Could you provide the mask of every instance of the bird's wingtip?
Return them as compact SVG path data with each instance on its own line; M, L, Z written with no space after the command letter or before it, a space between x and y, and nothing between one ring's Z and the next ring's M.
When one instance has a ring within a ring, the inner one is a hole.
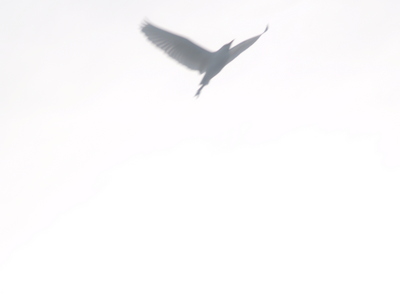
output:
M145 17L142 22L141 21L140 28L141 30L146 26L150 24L151 24L147 17Z
M268 23L264 31L262 32L264 33L268 30L269 26L269 25Z

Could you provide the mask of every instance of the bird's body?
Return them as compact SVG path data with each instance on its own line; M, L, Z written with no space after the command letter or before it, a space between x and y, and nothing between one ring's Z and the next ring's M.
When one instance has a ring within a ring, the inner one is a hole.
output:
M227 44L222 47L216 52L212 53L205 69L205 74L200 84L201 85L197 92L194 96L199 96L201 91L203 87L209 83L211 79L215 76L224 68L227 63L229 59L229 48L232 42L228 43L230 44Z
M205 73L198 90L195 96L199 96L203 87L209 83L211 79L215 76L231 61L257 41L262 34L267 31L268 27L265 29L263 33L247 40L230 49L230 47L233 41L223 46L216 52L211 52L206 50L187 39L159 28L145 21L141 29L148 39L172 58L189 68L200 72L200 74Z

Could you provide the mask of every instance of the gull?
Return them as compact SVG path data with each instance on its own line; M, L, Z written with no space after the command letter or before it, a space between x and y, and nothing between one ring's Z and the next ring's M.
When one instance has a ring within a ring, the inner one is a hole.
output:
M195 97L199 96L203 88L209 83L211 79L219 73L224 67L252 45L268 30L268 24L261 34L248 39L231 48L231 45L234 40L224 45L217 51L211 52L199 46L190 40L186 38L167 31L156 26L145 20L141 26L141 30L147 38L152 43L178 62L190 69L198 71L201 74L206 73L200 83L200 87L196 92Z

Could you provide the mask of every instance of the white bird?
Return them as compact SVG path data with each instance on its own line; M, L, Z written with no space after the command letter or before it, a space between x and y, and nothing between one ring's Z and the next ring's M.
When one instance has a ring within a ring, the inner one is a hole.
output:
M142 25L141 30L146 36L148 40L164 51L167 54L178 62L193 70L199 71L200 74L205 73L204 77L200 83L200 87L195 95L195 97L200 95L200 93L204 86L208 84L212 78L218 74L223 68L240 54L247 49L257 41L263 33L267 31L268 27L259 35L246 40L230 49L233 40L223 46L217 52L211 52L199 46L188 39L159 28L146 21Z

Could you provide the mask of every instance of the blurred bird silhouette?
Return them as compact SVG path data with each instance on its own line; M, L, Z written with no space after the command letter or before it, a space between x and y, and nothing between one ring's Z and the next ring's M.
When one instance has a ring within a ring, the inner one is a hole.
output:
M231 48L232 41L224 45L217 52L211 52L199 46L188 39L172 33L155 26L146 21L142 25L141 30L152 43L162 50L172 58L190 69L198 71L201 74L206 73L200 83L200 87L196 93L195 97L199 96L202 90L210 81L216 75L229 63L252 45L267 31L268 27L259 35L246 40Z

